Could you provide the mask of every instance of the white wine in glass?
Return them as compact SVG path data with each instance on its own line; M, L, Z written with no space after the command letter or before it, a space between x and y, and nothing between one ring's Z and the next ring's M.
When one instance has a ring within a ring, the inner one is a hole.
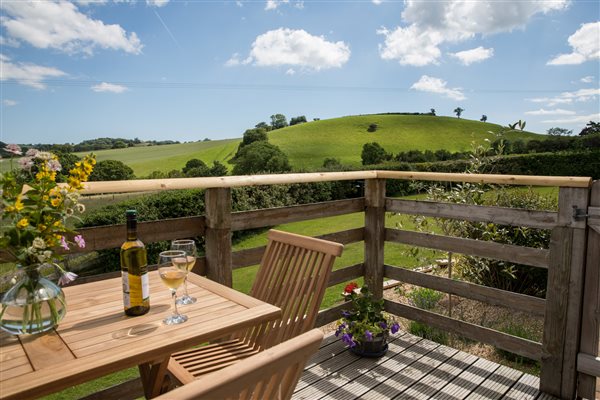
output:
M183 240L175 240L171 242L171 250L183 251L186 253L187 267L187 272L191 271L194 265L196 260L197 252L196 246L194 240L188 239ZM184 293L178 300L178 304L182 305L195 303L198 300L188 294L187 281L187 276L183 283Z
M163 324L170 325L179 324L187 321L188 317L185 315L179 314L177 307L177 297L176 293L177 289L184 281L187 274L187 263L185 251L171 251L160 252L159 257L159 265L158 272L162 282L170 289L173 301L173 314L163 320Z

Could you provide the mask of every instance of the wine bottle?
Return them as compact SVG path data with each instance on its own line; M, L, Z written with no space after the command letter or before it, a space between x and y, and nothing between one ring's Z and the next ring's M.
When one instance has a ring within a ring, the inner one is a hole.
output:
M126 210L127 226L127 240L122 244L120 254L120 259L122 275L124 311L127 316L137 316L145 314L149 311L150 307L149 294L149 279L147 267L147 254L144 244L137 237L137 214L135 210Z

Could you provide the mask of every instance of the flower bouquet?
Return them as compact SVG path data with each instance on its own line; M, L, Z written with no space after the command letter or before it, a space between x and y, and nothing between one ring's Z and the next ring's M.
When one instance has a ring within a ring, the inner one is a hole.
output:
M57 183L57 174L62 168L58 158L52 153L29 149L24 157L18 159L19 168L12 168L12 157L10 170L0 173L0 211L2 215L0 230L0 258L17 264L19 272L17 277L13 278L14 284L2 297L2 309L0 313L0 328L12 334L33 333L45 331L55 326L66 313L66 306L62 290L46 278L43 266L53 267L59 274L59 284L64 285L75 279L78 275L64 270L59 263L64 252L70 250L70 246L85 247L85 240L66 225L68 219L85 210L84 206L79 203L79 191L91 173L96 160L93 155L86 156L69 171L64 184ZM19 156L23 153L18 145L8 145L3 149L12 155Z
M342 311L342 318L339 322L335 333L336 337L341 335L341 340L356 354L363 356L374 357L378 357L384 354L387 350L387 338L390 332L394 335L399 329L399 324L384 314L384 302L382 299L378 300L373 299L373 295L366 285L359 289L357 283L353 282L346 286L343 295L354 308L351 310L346 310Z

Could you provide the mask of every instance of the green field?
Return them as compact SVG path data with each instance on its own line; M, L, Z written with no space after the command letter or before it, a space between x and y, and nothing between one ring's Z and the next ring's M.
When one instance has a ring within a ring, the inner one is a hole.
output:
M297 169L310 169L322 166L323 160L328 157L339 158L343 164L361 165L361 153L364 143L377 142L388 152L396 153L409 150L433 150L444 149L452 152L470 150L472 142L483 143L484 139L496 140L495 133L502 129L500 125L450 117L440 117L424 115L366 115L362 116L351 116L311 122L284 128L269 133L269 141L278 146L287 154L293 167ZM513 131L504 135L507 140L521 139L525 141L543 136L528 132ZM378 125L376 132L371 133L366 130L372 122Z
M452 152L470 150L473 142L482 144L485 139L496 140L494 133L501 129L500 125L450 117L436 117L424 115L366 115L364 116L353 116L309 122L280 129L269 133L269 141L278 146L288 155L291 165L297 170L311 170L321 167L324 159L328 157L335 157L345 164L360 166L362 146L369 142L377 142L388 152L396 153L411 150L432 150L445 149ZM210 165L213 160L218 160L231 169L231 164L226 163L235 153L241 139L228 139L211 141L96 151L97 159L102 160L112 159L122 161L133 169L137 177L144 177L156 170L167 172L174 169L181 169L189 159L198 158ZM525 141L543 136L528 132L514 131L504 134L507 140L521 139ZM366 132L370 123L377 123L378 129L373 133Z
M181 169L187 161L193 158L199 159L210 165L213 161L217 160L229 167L231 166L227 162L236 152L240 139L228 139L224 140L220 140L201 142L195 142L167 145L139 147L132 147L121 149L116 149L95 151L98 161L105 160L117 160L126 164L132 168L137 177L145 177L155 170L166 172L176 169ZM82 156L88 152L76 153L76 155Z

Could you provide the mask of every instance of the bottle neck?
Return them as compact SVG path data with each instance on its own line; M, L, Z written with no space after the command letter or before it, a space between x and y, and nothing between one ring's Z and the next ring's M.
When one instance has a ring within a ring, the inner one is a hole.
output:
M137 220L132 218L127 220L127 240L129 241L133 241L137 240Z

